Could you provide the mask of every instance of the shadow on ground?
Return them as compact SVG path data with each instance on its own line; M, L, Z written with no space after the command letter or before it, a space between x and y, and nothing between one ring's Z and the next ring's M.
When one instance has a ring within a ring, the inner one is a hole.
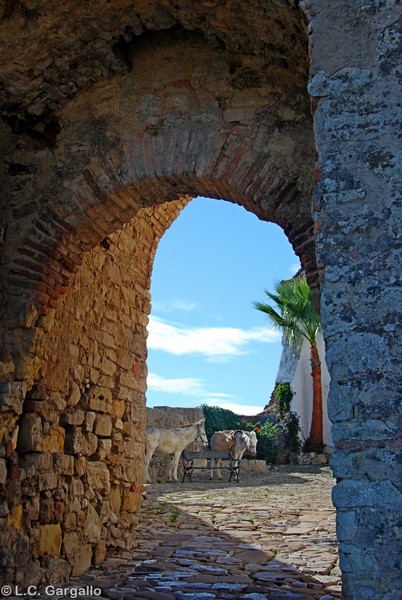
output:
M340 598L340 576L337 561L337 544L335 534L335 512L330 499L333 482L329 468L305 467L287 467L261 474L243 471L240 483L210 482L208 473L200 471L191 483L162 483L149 485L146 499L140 511L137 529L137 542L134 550L117 554L86 576L86 581L101 588L103 597L112 599L129 598L164 600L214 600L243 598L248 600L281 599L320 599Z

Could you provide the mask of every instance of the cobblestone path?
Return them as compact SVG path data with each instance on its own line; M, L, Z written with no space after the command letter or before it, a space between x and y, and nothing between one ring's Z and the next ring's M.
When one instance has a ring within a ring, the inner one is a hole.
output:
M240 483L210 482L206 472L197 471L192 483L176 484L151 484L139 515L137 544L134 550L113 556L100 566L72 583L77 586L91 586L101 588L102 593L96 597L113 600L124 599L186 600L229 599L259 600L274 599L336 599L341 597L335 528L335 511L331 503L332 476L329 467L283 467L262 474L242 470Z

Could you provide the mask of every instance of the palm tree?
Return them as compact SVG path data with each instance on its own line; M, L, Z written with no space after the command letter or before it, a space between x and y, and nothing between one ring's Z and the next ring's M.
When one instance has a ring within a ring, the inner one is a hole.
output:
M321 328L321 320L320 316L313 307L311 290L304 276L283 281L275 285L275 293L271 293L265 290L265 294L275 303L276 308L269 304L258 302L254 303L255 308L267 314L273 326L281 330L291 345L299 345L304 337L309 342L310 347L313 387L313 407L311 427L307 445L312 446L323 446L323 419L321 373L321 365L317 345L317 335Z

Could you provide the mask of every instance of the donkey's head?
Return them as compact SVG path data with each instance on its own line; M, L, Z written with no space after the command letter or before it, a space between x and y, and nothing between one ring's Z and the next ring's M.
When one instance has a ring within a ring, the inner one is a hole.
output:
M206 448L208 447L208 441L205 430L205 417L195 424L197 428L197 434L195 439L195 443L201 447Z

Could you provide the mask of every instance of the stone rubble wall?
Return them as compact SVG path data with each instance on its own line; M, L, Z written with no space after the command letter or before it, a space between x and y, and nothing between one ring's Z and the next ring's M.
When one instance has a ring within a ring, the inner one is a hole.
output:
M240 471L249 471L259 473L265 473L269 471L271 467L267 464L265 460L248 459L244 458L241 462Z
M316 0L302 3L308 16L312 50L311 79L308 87L314 112L315 141L318 160L317 183L313 201L316 221L317 259L325 264L322 284L321 309L326 347L326 359L331 378L328 406L335 449L330 462L337 482L333 491L333 501L337 509L337 533L340 544L340 564L343 574L343 594L346 599L395 600L400 597L400 516L402 512L402 496L400 470L401 449L400 376L401 331L400 324L400 227L401 219L400 196L400 93L398 82L401 59L400 7L398 2L374 0L359 2Z
M24 398L8 396L8 404L1 407L6 429L2 433L6 441L5 452L0 458L1 497L0 504L0 545L9 549L2 561L2 576L5 582L16 581L37 585L51 568L53 582L84 573L93 564L97 566L105 557L107 547L130 548L135 536L136 512L142 500L144 448L146 369L146 326L150 309L150 276L153 257L161 236L189 200L183 199L152 209L143 209L132 223L105 239L104 243L87 254L69 289L57 305L45 314L36 334L35 348L40 378Z
M324 453L309 452L307 453L302 453L297 456L297 464L302 465L318 465L327 464L329 459L329 455Z

